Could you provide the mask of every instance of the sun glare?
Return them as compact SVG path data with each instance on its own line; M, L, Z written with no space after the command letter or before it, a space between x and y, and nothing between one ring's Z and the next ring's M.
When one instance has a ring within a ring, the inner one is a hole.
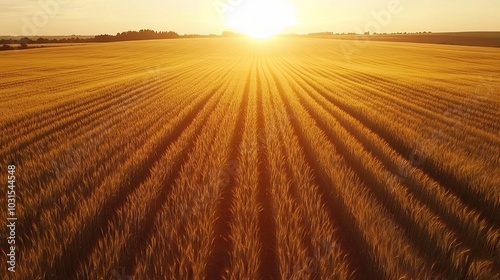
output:
M286 0L254 0L252 1L246 1L229 13L226 23L228 26L236 29L241 32L253 37L262 39L271 37L281 32L288 27L297 24L294 7Z

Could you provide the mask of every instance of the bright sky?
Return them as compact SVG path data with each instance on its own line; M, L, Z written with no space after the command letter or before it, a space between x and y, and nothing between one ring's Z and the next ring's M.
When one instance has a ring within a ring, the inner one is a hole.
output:
M0 0L0 35L79 35L114 34L121 31L145 29L152 29L160 31L175 31L181 34L219 34L225 30L239 31L257 26L267 26L266 22L258 21L256 17L268 19L275 17L280 21L275 27L285 32L304 33L328 31L337 32L359 32L368 30L381 32L446 31L500 31L500 0L304 0L266 0L267 4L249 9L248 2L261 0L28 0ZM282 25L295 25L283 30ZM241 18L247 17L248 21L241 22Z

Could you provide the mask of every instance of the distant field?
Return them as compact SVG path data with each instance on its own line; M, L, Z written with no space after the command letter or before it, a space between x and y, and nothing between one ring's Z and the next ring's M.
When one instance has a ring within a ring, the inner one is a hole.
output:
M345 46L342 41L306 38L280 39L258 42L240 38L226 39L219 38L127 42L37 49L0 53L3 71L0 81L0 161L4 175L9 164L16 164L18 260L14 279L123 279L128 275L138 279L369 279L500 279L500 49L492 48L382 42ZM1 246L2 263L5 270L7 245ZM7 206L6 195L0 195L0 205Z
M364 40L393 42L407 42L418 43L437 44L454 45L473 46L496 47L500 48L500 32L454 32L450 33L425 33L415 34L378 34L369 36L355 35L342 35L322 36L320 37L349 40L357 40L361 38Z

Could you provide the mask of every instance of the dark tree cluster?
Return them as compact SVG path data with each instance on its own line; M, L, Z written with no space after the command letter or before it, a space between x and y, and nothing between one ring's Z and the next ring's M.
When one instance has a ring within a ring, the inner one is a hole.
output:
M123 41L142 40L165 39L172 39L181 37L177 33L173 31L163 32L158 32L153 30L147 29L143 29L139 31L130 31L118 33L114 36L106 34L93 37L93 42L102 42Z
M52 39L42 38L33 39L26 37L19 39L0 39L0 50L11 50L15 49L12 45L19 44L20 49L28 48L28 44L37 44L60 43L79 43L102 42L130 41L135 40L171 39L177 38L181 37L174 31L162 32L147 29L143 29L139 31L130 31L119 33L115 35L102 34L89 38L81 38L77 37Z

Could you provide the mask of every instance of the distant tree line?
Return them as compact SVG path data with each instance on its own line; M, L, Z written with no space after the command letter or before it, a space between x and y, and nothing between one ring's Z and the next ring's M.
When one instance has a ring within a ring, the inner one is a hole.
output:
M114 36L106 34L102 35L98 35L90 39L90 42L106 42L125 41L142 40L165 39L173 39L181 37L179 34L173 31L163 32L158 32L153 30L147 29L143 29L139 31L130 31L118 33Z
M6 50L15 49L10 45L17 44L21 45L17 48L27 48L29 43L30 44L64 43L78 43L101 42L112 42L123 41L142 40L165 39L172 39L181 37L175 31L159 32L148 29L143 29L139 31L130 31L118 33L115 35L102 34L89 38L82 38L76 37L55 39L57 38L50 39L41 37L37 39L33 39L26 37L19 39L0 39L1 50Z
M62 38L56 38L50 39L41 37L36 39L33 39L26 37L19 39L0 39L0 51L5 50L24 49L28 48L28 44L68 43L80 43L103 42L114 42L123 41L144 40L165 39L186 38L209 37L219 37L220 35L211 34L207 35L190 34L181 36L177 33L173 31L160 31L160 32L149 29L142 29L138 31L129 31L118 33L115 35L103 34L87 38L80 38L75 36ZM321 32L317 33L310 33L306 35L289 34L283 35L279 35L284 37L295 36L308 36L343 35L359 35L353 32L345 33ZM367 32L363 35L373 35L416 34L430 34L431 32L427 32L423 32L407 33L408 32L386 33L372 33ZM238 37L243 35L241 34L229 31L224 31L221 37ZM12 47L16 44L20 45L17 47Z
M429 31L424 31L422 32L403 32L383 33L376 33L366 32L362 35L401 35L418 34L430 34L433 32ZM341 33L327 32L319 32L315 33L310 33L305 36L321 36L340 35L361 35L355 32L350 32L344 33L346 32Z
M375 33L366 32L363 34L368 35L407 35L424 34L430 34L433 32L429 31L425 31L421 32L402 32L384 33L379 33L373 32Z

